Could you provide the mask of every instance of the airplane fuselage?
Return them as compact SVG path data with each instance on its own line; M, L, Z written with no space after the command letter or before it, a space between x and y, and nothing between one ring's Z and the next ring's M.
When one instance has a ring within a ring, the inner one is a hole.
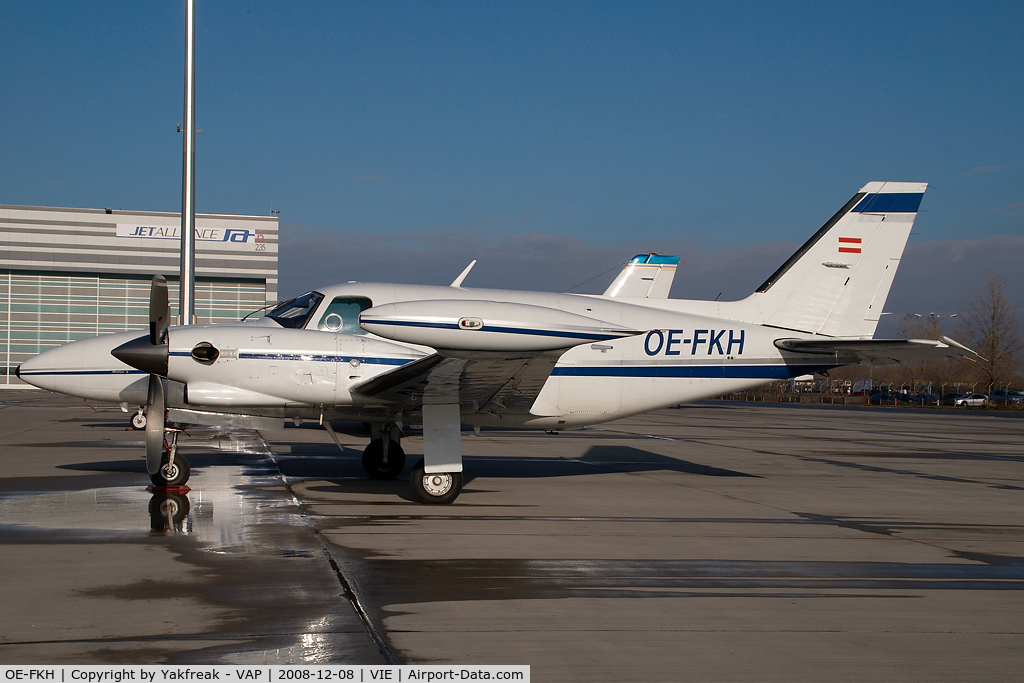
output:
M830 367L826 357L786 353L773 346L778 338L814 338L807 334L667 309L685 303L675 300L623 301L594 296L507 290L487 290L376 283L354 283L323 288L324 297L300 329L286 329L266 317L254 322L170 328L168 407L203 409L231 412L243 405L246 413L286 418L419 421L418 413L392 414L388 406L350 391L351 387L434 351L426 346L383 339L376 336L319 330L331 302L340 298L367 299L376 311L384 304L414 301L486 302L523 305L599 321L632 331L629 335L557 349L558 360L535 400L528 406L463 406L463 423L472 426L518 426L550 429L575 428L789 378ZM148 376L109 355L112 349L145 333L139 330L78 341L42 354L21 366L21 376L42 387L88 399L144 405ZM221 354L214 362L198 360L191 355L195 345L215 338ZM531 342L539 333L528 327L514 327L505 335Z

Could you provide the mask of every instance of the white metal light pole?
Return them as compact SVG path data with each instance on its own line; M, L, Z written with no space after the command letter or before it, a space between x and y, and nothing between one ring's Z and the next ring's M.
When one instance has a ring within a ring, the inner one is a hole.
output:
M194 0L186 0L186 36L185 81L183 176L181 221L181 253L179 287L179 324L186 325L195 323L195 176L195 137L196 133L195 110L194 25Z

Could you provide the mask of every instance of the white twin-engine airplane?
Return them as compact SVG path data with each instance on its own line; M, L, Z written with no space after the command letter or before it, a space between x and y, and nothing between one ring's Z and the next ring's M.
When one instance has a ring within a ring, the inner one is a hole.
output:
M371 439L362 460L371 478L394 478L403 471L402 424L423 424L423 459L411 470L412 493L423 503L452 503L462 490L461 427L506 426L550 430L573 429L848 364L894 362L976 354L952 340L872 339L925 189L924 183L873 182L866 185L748 298L730 302L667 299L678 258L644 254L633 259L602 296L461 288L468 267L450 287L351 282L314 291L280 305L255 322L169 327L166 282L154 277L150 335L128 332L73 342L38 355L20 366L18 376L36 386L84 398L147 406L147 468L156 486L177 486L188 480L189 465L176 449L179 422L281 429L285 420L318 420L339 445L331 419L362 421L371 424Z

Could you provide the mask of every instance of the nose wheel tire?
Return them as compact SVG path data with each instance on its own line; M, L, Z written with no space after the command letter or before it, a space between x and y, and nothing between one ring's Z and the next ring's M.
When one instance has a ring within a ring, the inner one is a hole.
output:
M132 429L137 431L146 429L147 419L145 412L139 411L132 416L130 422Z
M159 487L171 487L182 486L188 481L190 474L190 468L186 459L180 455L175 456L173 463L169 462L169 452L164 452L160 469L154 474L150 475L153 485Z
M410 475L410 481L413 495L420 503L445 505L453 503L460 493L463 485L463 476L461 472L443 473L426 473L424 469L424 462L422 458L414 467Z
M364 451L362 460L364 469L372 479L393 479L401 473L405 466L405 456L404 451L398 442L393 441L388 445L387 462L384 461L384 439L376 439L369 444Z

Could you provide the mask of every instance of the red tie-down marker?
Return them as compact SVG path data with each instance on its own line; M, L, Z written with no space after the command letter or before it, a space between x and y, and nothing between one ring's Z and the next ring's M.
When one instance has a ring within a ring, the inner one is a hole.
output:
M861 249L860 246L851 246L854 245L859 245L863 242L861 238L845 237L839 237L839 244L838 251L841 253L861 253Z

